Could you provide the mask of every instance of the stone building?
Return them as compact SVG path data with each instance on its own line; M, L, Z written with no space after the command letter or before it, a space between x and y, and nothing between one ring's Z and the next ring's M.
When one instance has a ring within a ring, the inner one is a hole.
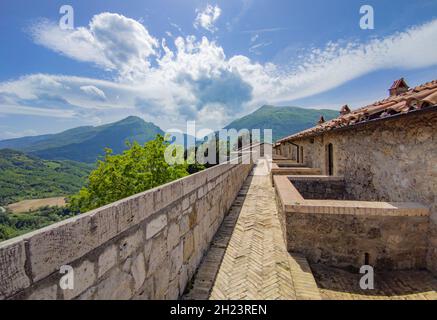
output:
M427 244L426 267L436 275L437 271L437 108L437 80L432 81L410 89L404 79L399 79L389 88L389 97L353 111L347 105L341 108L339 117L329 121L320 120L317 126L279 140L274 146L274 152L278 157L295 160L304 166L319 170L321 175L343 177L345 184L345 191L353 200L400 202L415 202L427 206L430 210L429 226L427 230Z

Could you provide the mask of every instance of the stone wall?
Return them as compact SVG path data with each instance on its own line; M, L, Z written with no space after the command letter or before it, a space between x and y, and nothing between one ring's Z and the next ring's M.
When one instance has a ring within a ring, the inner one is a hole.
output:
M334 174L345 178L348 191L356 199L363 199L377 201L413 201L429 206L431 210L430 225L428 237L428 269L437 275L437 137L437 111L432 110L427 113L418 114L391 120L372 123L350 130L345 130L328 133L319 136L292 141L304 148L304 161L311 167L320 168L325 175L327 171L326 164L326 147L329 143L333 143L334 155Z
M352 200L352 197L347 193L344 179L341 177L317 176L314 177L310 176L288 176L289 179L302 196L306 199L347 200Z
M368 263L378 269L418 269L426 267L427 242L427 234L429 226L429 208L416 203L399 203L333 200L308 200L303 197L288 177L274 176L278 209L288 251L302 254L312 263L322 263L332 266L344 268L352 267L356 269L365 264L365 258L368 254Z
M366 265L366 254L368 254L368 264L373 266L377 270L386 270L421 269L426 267L426 260L428 220L426 216L420 216L414 217L408 216L339 214L287 212L286 217L287 242L289 251L304 254L309 261L315 263L323 263L334 267L359 269L362 265Z
M251 169L253 165L237 164L222 164L168 184L131 197L26 235L0 243L0 299L175 299L179 297L194 274L210 242ZM59 270L62 265L70 265L74 271L74 290L62 290L59 285L62 275Z

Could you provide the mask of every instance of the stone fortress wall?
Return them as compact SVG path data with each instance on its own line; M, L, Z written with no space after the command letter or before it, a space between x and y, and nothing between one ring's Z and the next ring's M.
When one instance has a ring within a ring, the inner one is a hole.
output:
M197 268L214 235L252 168L252 164L233 164L225 163L137 195L122 200L23 236L9 240L0 244L0 299L176 299L182 294ZM58 284L62 276L59 269L64 265L72 266L74 271L74 290L62 290Z
M334 161L334 176L344 177L347 191L355 200L372 201L383 201L416 202L428 206L431 212L428 234L428 249L427 268L437 275L437 125L437 113L434 109L430 112L371 123L353 129L336 131L313 137L292 141L299 146L303 146L304 162L307 166L314 168L320 168L323 174L327 174L327 158L326 146L332 142Z

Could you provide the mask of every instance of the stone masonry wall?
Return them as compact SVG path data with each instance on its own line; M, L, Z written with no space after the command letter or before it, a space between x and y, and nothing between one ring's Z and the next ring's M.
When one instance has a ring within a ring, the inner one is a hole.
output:
M287 242L289 251L304 254L309 261L315 263L322 263L337 267L346 268L351 267L358 269L365 264L365 253L369 255L369 262L376 270L411 269L420 269L426 267L426 261L428 217L424 216L413 217L409 216L378 216L360 215L286 212L286 218Z
M431 210L430 225L428 237L428 263L427 268L437 275L437 129L437 111L419 114L397 119L369 124L356 129L333 132L319 136L293 141L304 148L304 160L310 167L321 168L326 175L326 147L329 143L333 143L334 155L334 174L345 178L348 192L357 200L388 201L407 201L418 202L428 206Z
M253 165L239 164L222 164L168 184L131 197L23 236L0 243L0 299L176 299L182 294L200 262L210 242L251 169ZM62 276L58 269L64 265L70 265L74 271L74 290L62 290L58 284Z
M313 178L288 177L294 186L305 199L335 200L348 200L352 197L346 193L346 188L344 179L335 177L322 178L318 178L312 179Z

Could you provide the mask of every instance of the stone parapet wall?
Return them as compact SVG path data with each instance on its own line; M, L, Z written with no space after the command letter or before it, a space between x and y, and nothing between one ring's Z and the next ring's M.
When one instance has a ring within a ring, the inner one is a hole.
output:
M210 242L246 178L252 168L252 164L222 164L173 182L50 226L26 235L0 243L0 299L175 299L179 297L194 274ZM58 270L64 265L72 266L74 271L74 290L62 290L58 284L63 275Z
M288 176L289 179L302 196L306 199L334 200L347 200L353 198L346 192L346 186L344 178L340 177L320 176Z
M349 267L358 268L365 264L365 257L368 256L368 263L376 268L386 270L409 269L420 269L426 267L427 242L427 234L429 226L429 208L416 203L399 203L356 201L328 200L305 200L291 182L288 177L274 176L278 208L283 226L284 235L288 251L305 255L310 262L345 268Z

